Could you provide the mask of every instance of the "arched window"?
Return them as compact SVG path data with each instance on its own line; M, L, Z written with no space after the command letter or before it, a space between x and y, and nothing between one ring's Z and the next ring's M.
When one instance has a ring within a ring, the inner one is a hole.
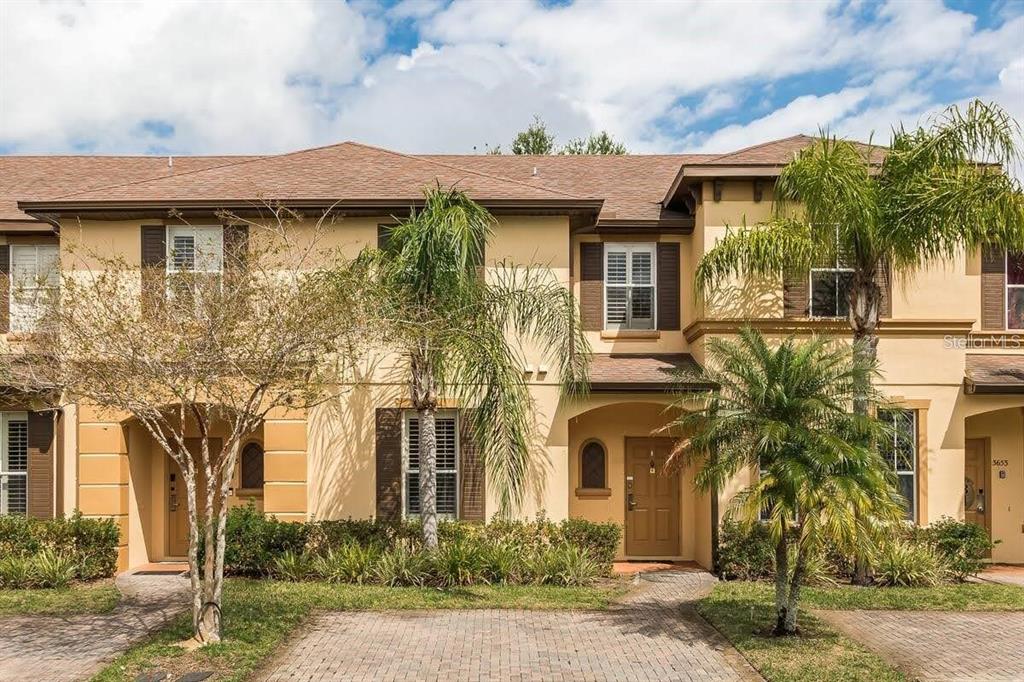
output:
M583 447L581 453L581 487L585 489L603 489L607 487L606 480L606 452L604 447L599 441L589 441Z
M246 489L260 489L264 487L264 454L262 446L259 443L251 442L244 447L241 454L241 488Z

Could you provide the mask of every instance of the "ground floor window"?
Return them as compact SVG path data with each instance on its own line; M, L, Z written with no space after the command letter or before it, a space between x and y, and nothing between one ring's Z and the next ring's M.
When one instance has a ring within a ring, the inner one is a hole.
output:
M437 443L436 466L436 508L439 516L456 518L458 508L458 455L459 445L457 415L456 411L438 411L436 418L436 439ZM404 455L403 460L404 478L403 495L405 512L408 517L420 514L420 488L419 484L420 462L420 420L416 412L411 411L406 413L404 424Z
M898 480L899 491L906 500L906 515L909 520L916 519L917 493L917 411L910 409L888 409L879 411L879 418L890 426L891 430L879 447L879 451L886 463L892 466Z
M241 454L240 485L241 489L262 489L264 485L264 452L262 446L256 442L251 442L244 447Z
M27 509L27 471L28 463L27 440L28 431L27 424L27 414L23 412L2 412L0 416L0 514L25 514Z
M581 488L588 489L603 489L607 487L606 474L606 454L605 449L599 441L590 441L583 446L581 453Z

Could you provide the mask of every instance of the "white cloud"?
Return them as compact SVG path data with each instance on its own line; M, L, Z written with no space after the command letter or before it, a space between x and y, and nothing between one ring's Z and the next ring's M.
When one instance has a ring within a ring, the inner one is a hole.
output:
M828 125L838 132L862 137L874 130L883 136L898 119L912 123L949 103L937 93L952 82L974 84L965 93L993 98L1021 117L1024 111L1020 44L1024 18L1008 16L998 28L979 30L974 17L933 0L869 5L843 2L701 3L597 0L565 6L523 2L405 0L386 9L368 0L346 3L296 0L286 3L179 0L173 3L57 2L0 2L0 146L23 151L67 150L92 142L98 152L136 152L162 145L181 152L273 152L353 138L406 151L469 151L476 145L505 143L539 113L560 140L605 128L635 151L727 150ZM798 92L777 105L770 87L783 79L821 73L840 68L854 75L822 91L819 75L813 94ZM384 39L387 26L419 29L420 44L406 53L388 52ZM723 112L746 123L705 130Z

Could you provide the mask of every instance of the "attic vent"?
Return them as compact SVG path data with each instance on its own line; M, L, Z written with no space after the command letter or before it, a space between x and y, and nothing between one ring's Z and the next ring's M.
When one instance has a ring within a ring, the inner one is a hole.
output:
M539 172L537 167L535 165L532 170L532 177L536 177L539 176Z
M167 157L168 168L173 168L173 156L168 155L170 156Z

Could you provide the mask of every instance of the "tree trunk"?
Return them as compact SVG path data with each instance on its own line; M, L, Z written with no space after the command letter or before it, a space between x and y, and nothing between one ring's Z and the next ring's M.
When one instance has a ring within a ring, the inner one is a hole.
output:
M796 565L795 566L789 589L789 594L785 618L783 625L783 632L777 634L791 635L798 633L797 622L798 606L802 583L806 567L806 550L800 545L798 545Z
M435 549L438 545L438 524L436 504L436 410L431 406L419 412L420 420L419 473L420 493L420 513L425 545L428 549Z
M855 358L873 367L877 357L878 336L877 332L882 291L875 280L876 268L858 268L854 274L854 280L849 293L849 319L853 333ZM866 378L864 383L854 400L854 412L859 415L867 416L870 409L870 379ZM869 567L866 557L856 556L854 560L853 584L866 585L869 581Z
M783 522L782 531L776 546L775 577L775 596L776 618L775 634L784 634L788 603L787 594L788 566L788 543L786 535L786 526Z

